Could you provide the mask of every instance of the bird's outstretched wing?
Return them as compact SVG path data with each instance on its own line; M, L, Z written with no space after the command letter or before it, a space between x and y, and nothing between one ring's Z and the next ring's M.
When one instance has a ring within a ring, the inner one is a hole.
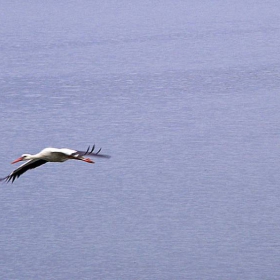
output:
M32 169L44 164L48 162L47 161L42 159L34 159L30 160L21 165L10 174L7 176L3 178L0 178L0 181L6 180L4 181L9 182L11 181L13 183L16 178L17 178L30 169Z
M89 146L87 150L88 151L76 151L71 155L74 156L91 156L95 157L110 158L111 156L103 154L100 154L101 148L96 152L94 152L95 146L94 144L92 148Z

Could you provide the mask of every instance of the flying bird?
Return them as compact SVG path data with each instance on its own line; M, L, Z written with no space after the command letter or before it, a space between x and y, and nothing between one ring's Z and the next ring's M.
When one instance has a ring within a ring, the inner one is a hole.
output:
M34 155L30 154L24 154L20 157L12 162L12 164L22 161L27 161L16 169L10 174L4 178L0 178L0 181L13 182L17 178L27 171L33 169L42 165L48 162L62 162L66 161L70 159L80 160L89 163L95 163L91 159L84 156L89 156L107 158L111 157L108 155L100 154L101 148L96 152L94 152L95 146L94 144L92 148L88 147L87 151L79 151L66 148L58 149L60 148L46 148Z

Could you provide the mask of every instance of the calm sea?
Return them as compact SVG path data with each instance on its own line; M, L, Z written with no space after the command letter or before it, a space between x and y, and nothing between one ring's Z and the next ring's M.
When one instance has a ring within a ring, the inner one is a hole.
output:
M112 155L111 159L96 159L95 165L71 161L61 164L49 164L27 172L12 184L0 184L0 279L22 280L102 279L106 280L235 279L249 280L280 279L280 61L280 6L278 1L225 0L147 1L91 1L85 0L55 1L13 0L1 4L0 15L0 178L8 175L15 167L9 163L24 153L36 153L46 147L69 148L82 150L95 143L106 154Z

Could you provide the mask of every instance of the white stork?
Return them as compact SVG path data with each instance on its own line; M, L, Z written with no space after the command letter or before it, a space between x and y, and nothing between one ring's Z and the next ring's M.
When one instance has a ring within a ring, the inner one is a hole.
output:
M34 155L30 154L24 154L20 157L12 162L12 164L16 163L20 161L27 161L16 169L10 174L4 178L0 178L0 181L13 182L17 178L30 169L35 168L48 162L63 162L70 159L80 160L89 163L95 163L90 158L86 158L83 156L91 156L96 157L111 158L108 155L100 154L101 148L96 152L94 152L95 144L92 148L88 147L87 151L78 151L66 148L59 149L57 148L45 148L40 152Z

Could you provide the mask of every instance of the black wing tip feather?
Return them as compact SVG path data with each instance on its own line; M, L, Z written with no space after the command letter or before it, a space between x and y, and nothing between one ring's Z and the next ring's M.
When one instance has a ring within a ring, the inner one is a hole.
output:
M9 176L2 178L0 178L0 182L4 181L7 182Z
M11 181L12 184L16 178L20 176L13 175L9 175L3 178L0 178L0 182L3 182L1 181L8 183Z
M12 183L20 176L23 174L11 174L3 178L0 178L0 182L7 183L11 182Z
M110 158L111 156L103 154L100 154L100 153L102 149L101 147L97 152L94 152L95 148L95 145L93 145L92 148L89 146L86 151L78 151L75 153L81 156L93 156L105 158Z

